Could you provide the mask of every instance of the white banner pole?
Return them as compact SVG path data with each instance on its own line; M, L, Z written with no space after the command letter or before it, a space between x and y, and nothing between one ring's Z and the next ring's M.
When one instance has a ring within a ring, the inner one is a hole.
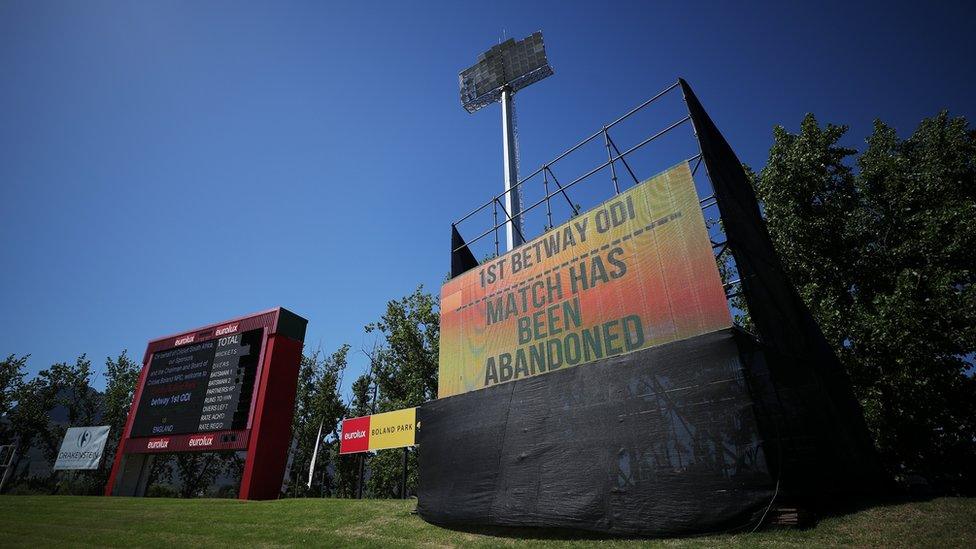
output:
M314 470L318 451L321 438L322 429L324 420L320 421L320 425L318 429L315 446L314 448L309 471L307 487L310 489L312 484Z

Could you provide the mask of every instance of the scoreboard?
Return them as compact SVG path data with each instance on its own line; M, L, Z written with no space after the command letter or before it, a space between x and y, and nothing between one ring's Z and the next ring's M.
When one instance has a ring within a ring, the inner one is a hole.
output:
M262 344L263 330L259 329L239 334L234 334L198 343L190 343L153 355L144 386L143 396L136 413L131 436L135 437L244 429L246 426L252 400L255 377Z
M153 454L198 451L245 451L246 455L239 493L240 499L268 499L277 497L286 466L300 362L307 320L281 307L152 340L147 347L139 379L105 493L109 495L144 495Z

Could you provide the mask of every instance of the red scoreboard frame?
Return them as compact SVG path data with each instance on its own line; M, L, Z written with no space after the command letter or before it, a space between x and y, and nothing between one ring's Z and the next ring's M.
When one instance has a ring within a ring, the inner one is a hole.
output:
M307 320L281 307L149 341L143 360L143 366L104 495L144 496L153 454L196 451L243 450L247 452L238 498L247 500L276 499L279 495L287 461L299 369ZM137 432L133 437L133 427L145 392L147 379L154 355L173 349L256 331L261 330L261 343L245 426L235 429L186 433L145 435Z

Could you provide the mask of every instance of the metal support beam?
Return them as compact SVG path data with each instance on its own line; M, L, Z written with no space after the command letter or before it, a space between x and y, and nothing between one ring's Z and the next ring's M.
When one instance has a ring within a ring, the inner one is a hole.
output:
M550 198L549 184L548 179L548 170L543 170L544 180L544 189L546 196L547 221L546 228L547 231L553 228L551 207Z
M493 221L494 239L494 243L495 257L499 256L500 254L498 230L499 225L498 221L497 200L493 202Z
M505 207L496 198L496 202L501 208L506 217L505 225L512 227L515 231L517 236L523 244L525 240L518 225L519 224L512 223L514 220ZM508 224L511 223L511 225Z
M556 184L559 190L566 200L569 206L572 211L574 216L578 215L579 211L575 204L572 201L561 184L558 180L555 175L547 165L544 170L551 176L553 180ZM556 193L551 194L547 192L546 200Z
M611 145L625 167L633 179L635 185L640 183L636 175L629 165L626 159L621 154L619 149L610 137L608 132L606 135L609 145Z
M611 149L611 145L607 127L604 125L603 132L605 140L605 145L607 152L608 160L610 164L611 172L611 176L615 194L619 194L620 192L614 161L613 153Z

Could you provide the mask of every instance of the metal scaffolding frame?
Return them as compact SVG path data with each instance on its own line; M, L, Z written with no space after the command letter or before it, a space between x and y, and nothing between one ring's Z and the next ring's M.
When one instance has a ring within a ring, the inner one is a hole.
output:
M493 196L487 201L452 223L452 227L457 230L457 226L491 206L493 221L490 227L458 247L452 249L452 253L459 252L493 233L495 257L502 253L499 238L499 230L509 223L517 229L524 243L534 236L522 234L520 221L530 212L544 204L546 218L545 231L553 229L552 199L561 195L568 205L574 218L581 210L571 199L568 192L572 187L609 167L611 182L614 194L619 194L621 190L617 169L619 163L636 185L641 181L628 161L627 157L686 123L692 126L692 133L698 148L697 153L685 159L686 163L694 162L692 173L693 178L702 164L703 157L697 132L693 126L690 113L643 139L625 151L620 151L609 130L637 114L678 88L681 81L675 82L611 122L542 165L530 174L520 179L508 190ZM605 161L566 184L562 184L553 172L553 166L588 144L602 136L607 156ZM518 192L522 185L541 177L544 196L512 216L503 204L507 193ZM731 299L739 295L739 280L734 260L728 252L728 243L724 241L711 243L717 262L721 263L732 279L725 284L726 298ZM705 171L710 193L699 201L707 221L722 218L706 165ZM687 99L682 94L682 100L687 109ZM499 208L503 217L499 220Z

